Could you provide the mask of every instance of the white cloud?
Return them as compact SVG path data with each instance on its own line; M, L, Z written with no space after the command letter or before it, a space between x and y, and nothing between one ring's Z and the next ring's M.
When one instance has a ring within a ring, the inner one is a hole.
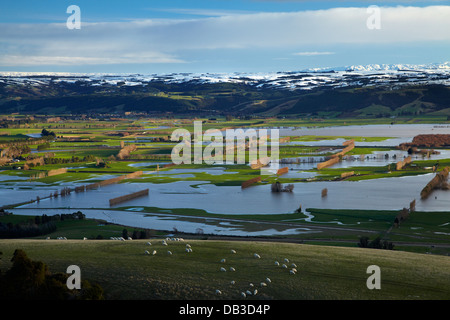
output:
M336 53L332 52L319 52L315 51L313 52L301 52L293 53L293 55L302 56L310 56L327 55L332 55Z
M0 57L0 65L9 67L16 66L43 66L47 65L64 66L89 65L125 64L138 63L138 64L155 63L183 63L185 61L156 53L149 53L147 54L134 55L132 54L125 54L118 56L59 56L51 55L53 56L31 55L6 55Z
M426 41L443 42L448 43L450 39L450 6L410 7L380 7L381 30L368 30L366 23L369 16L365 8L338 8L297 12L247 13L195 19L145 20L108 23L81 23L81 30L68 30L64 24L1 24L0 43L0 65L4 66L49 64L64 65L84 64L175 63L186 62L186 54L192 50L200 57L203 52L211 53L212 50L239 49L264 50L269 49L284 50L288 53L301 48L327 47L337 44L369 44L418 43ZM333 52L325 51L297 51L298 56L329 55Z

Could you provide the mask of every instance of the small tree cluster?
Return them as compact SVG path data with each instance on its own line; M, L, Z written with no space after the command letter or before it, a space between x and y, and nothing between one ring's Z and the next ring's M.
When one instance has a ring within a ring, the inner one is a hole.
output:
M69 274L60 273L52 274L47 265L40 261L32 261L22 249L16 249L11 260L13 263L11 269L7 270L4 274L0 274L0 299L8 299L31 300L35 299L44 300L103 300L103 289L97 284L92 284L86 280L82 281L80 290L69 290L66 284Z
M369 248L380 249L393 250L394 246L393 242L389 242L386 240L382 241L380 237L375 238L374 240L370 241L369 237L364 236L359 239L359 241L358 246L362 248Z

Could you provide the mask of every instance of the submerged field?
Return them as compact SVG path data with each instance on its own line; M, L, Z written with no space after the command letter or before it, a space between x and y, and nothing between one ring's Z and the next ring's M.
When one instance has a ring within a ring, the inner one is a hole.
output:
M161 239L123 241L111 240L0 240L3 257L0 269L4 272L9 266L9 259L16 248L23 249L32 260L39 260L47 264L52 272L65 272L68 266L74 264L80 266L82 278L98 283L104 288L106 299L156 299L175 300L222 299L343 300L373 299L378 300L448 300L450 296L448 281L450 277L450 262L448 257L383 250L350 248L267 242L194 240L170 241L164 246ZM380 266L381 289L368 289L366 283L371 273L367 273L367 268L372 265ZM253 293L256 288L258 293L244 297L240 294L248 290ZM293 262L298 272L290 275ZM192 252L186 253L186 243L191 246ZM156 251L155 255L145 253L146 249L150 252ZM261 257L255 259L255 253Z

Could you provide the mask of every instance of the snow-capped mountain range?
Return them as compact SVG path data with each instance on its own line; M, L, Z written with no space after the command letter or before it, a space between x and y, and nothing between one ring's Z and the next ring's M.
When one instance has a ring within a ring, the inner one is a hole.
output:
M142 86L154 81L160 81L170 83L182 83L186 82L205 83L232 82L245 84L260 87L271 87L295 90L309 90L320 86L335 87L360 86L417 84L437 84L450 85L450 62L420 65L402 64L382 64L360 65L331 68L315 68L298 71L259 73L245 73L241 72L231 73L182 73L160 74L126 74L82 73L32 72L0 72L0 84L23 84L35 86L62 83L60 82L70 83L81 82L94 86L111 85Z

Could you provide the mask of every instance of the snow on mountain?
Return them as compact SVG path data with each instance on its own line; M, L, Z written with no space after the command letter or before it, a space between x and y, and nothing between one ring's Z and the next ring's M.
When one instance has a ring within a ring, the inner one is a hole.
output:
M34 85L41 85L64 82L71 83L79 81L92 85L99 86L107 84L112 85L124 85L129 86L144 85L153 81L158 81L170 83L182 83L186 82L209 83L229 82L240 83L262 87L276 87L281 88L307 90L321 86L338 87L357 85L384 85L393 84L398 85L414 83L422 84L427 83L450 85L450 62L419 65L403 64L381 64L359 65L331 68L317 68L285 72L251 73L238 72L234 73L182 73L160 74L122 74L90 73L32 72L0 72L0 82Z

